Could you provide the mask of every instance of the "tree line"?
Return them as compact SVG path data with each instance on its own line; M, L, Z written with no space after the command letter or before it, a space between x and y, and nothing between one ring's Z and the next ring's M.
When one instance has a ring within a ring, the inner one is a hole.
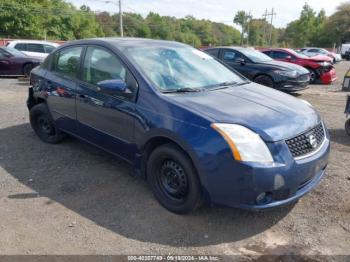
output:
M308 46L332 47L334 43L338 45L343 42L350 41L350 1L340 5L335 13L328 17L323 9L317 13L307 4L303 6L300 16L297 20L291 22L284 28L277 28L269 24L265 19L255 18L242 11L237 12L233 17L233 23L241 27L240 31L232 26L203 19L197 19L192 16L187 16L183 18L164 16L151 12L145 17L135 13L123 13L124 36L172 40L183 42L197 47L213 45L231 45L248 44L254 46L265 46L270 43L275 46L297 47ZM63 40L70 40L95 37L119 36L119 14L111 14L107 12L93 12L88 6L84 5L79 8L63 0L0 0L0 37Z

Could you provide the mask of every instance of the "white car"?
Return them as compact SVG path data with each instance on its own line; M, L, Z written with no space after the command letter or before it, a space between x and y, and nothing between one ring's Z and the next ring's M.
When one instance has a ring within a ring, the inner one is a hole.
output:
M333 58L333 63L336 63L341 61L342 59L341 55L333 52L331 52L325 49L321 48L305 48L301 49L301 52L306 55L310 57L316 56L319 55L323 55L327 56L331 58Z
M12 41L7 44L7 47L11 47L16 49L24 53L29 56L34 57L41 58L45 58L54 50L59 46L59 44L51 42L42 41L24 40L14 40L16 41Z

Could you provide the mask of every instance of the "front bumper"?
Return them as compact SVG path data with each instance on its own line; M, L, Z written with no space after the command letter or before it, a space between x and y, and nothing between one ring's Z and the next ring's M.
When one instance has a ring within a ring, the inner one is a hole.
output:
M287 81L281 82L276 85L276 89L283 91L290 92L295 92L307 89L308 87L309 89L309 81L292 81L291 80Z
M337 80L336 70L333 67L332 69L328 71L324 71L320 72L320 79L321 83L327 85L332 83Z
M284 78L279 76L275 77L276 85L275 83L275 88L282 91L289 92L295 92L303 90L309 88L310 79L309 75L302 75L295 78Z
M325 174L330 150L329 137L327 133L325 141L318 151L306 158L300 159L294 159L284 141L272 143L267 143L274 158L274 164L266 165L255 163L244 163L233 161L231 152L221 152L219 156L205 157L202 161L201 177L206 176L202 181L210 202L215 205L220 205L256 210L268 209L290 204L296 201L307 193L317 185Z

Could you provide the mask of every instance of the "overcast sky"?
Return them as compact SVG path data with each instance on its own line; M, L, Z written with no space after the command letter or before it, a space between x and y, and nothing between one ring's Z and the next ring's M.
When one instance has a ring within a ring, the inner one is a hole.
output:
M332 14L340 3L346 0L257 0L199 0L122 0L124 12L136 12L146 16L151 10L162 15L179 17L183 17L187 15L192 15L197 18L203 18L218 22L222 22L228 24L232 24L232 20L235 13L239 10L251 11L255 18L261 18L267 7L270 11L273 7L277 15L273 24L278 27L283 27L291 21L297 19L304 4L306 1L313 8L318 11L323 7L328 15ZM109 4L104 2L104 0L67 0L78 6L85 4L89 6L94 10L106 10L110 12L117 12L119 7L115 4ZM112 2L118 3L118 0L108 0Z

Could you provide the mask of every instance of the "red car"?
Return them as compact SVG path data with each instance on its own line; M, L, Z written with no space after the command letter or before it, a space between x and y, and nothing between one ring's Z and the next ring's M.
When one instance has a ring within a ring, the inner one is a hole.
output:
M303 54L297 52L291 49L283 48L276 49L265 49L259 50L262 52L276 60L288 62L296 64L304 67L310 71L310 82L313 83L320 79L322 84L330 84L336 80L337 78L335 69L331 62L331 58L327 56L321 56L309 57Z

